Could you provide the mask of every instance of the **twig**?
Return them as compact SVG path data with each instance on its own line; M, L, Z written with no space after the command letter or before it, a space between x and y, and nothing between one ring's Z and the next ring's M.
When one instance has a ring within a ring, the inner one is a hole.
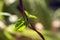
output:
M44 36L39 32L36 30L34 26L30 21L28 17L25 13L24 11L26 11L24 9L23 0L19 0L20 6L20 10L23 17L26 18L26 19L30 25L31 27L30 28L39 34L40 37L44 40L45 40Z

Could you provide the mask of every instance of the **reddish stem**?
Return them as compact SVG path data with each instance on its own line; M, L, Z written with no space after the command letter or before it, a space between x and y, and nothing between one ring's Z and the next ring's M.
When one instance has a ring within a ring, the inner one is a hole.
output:
M24 11L26 11L24 9L23 0L19 0L20 6L20 10L23 17L26 18L31 27L31 29L38 33L40 37L44 40L45 40L44 36L39 32L36 30L34 26L30 21L28 17L25 13Z

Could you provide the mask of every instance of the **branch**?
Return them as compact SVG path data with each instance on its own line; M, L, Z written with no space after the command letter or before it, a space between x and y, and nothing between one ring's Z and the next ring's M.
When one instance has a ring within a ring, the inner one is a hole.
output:
M34 26L30 21L28 17L25 13L23 2L23 0L19 0L20 6L20 10L23 17L26 18L31 27L30 28L39 34L40 37L44 40L45 40L44 36L39 32L36 30Z

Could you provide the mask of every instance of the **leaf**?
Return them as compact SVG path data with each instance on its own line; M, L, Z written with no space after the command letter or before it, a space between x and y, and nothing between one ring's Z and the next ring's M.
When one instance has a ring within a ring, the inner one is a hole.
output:
M8 31L4 31L4 35L10 40L14 40L14 38Z
M23 31L25 29L26 25L24 25L20 27L17 31Z
M34 19L38 18L35 16L30 14L25 10L26 15L30 18Z
M15 26L16 27L16 31L23 31L24 29L27 25L27 21L23 18L22 18L18 20Z
M29 18L36 19L37 17L33 15L30 15Z

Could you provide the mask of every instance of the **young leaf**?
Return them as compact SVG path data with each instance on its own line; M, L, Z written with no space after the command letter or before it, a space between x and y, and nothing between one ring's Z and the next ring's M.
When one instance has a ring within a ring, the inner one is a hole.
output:
M25 12L26 14L29 18L36 19L37 17L33 15L30 15L26 10Z
M29 18L36 19L37 17L33 15L29 15Z
M24 25L20 27L17 31L23 31L25 29L26 25Z
M24 29L27 25L27 21L23 18L22 18L18 20L15 26L16 27L16 31L20 31L24 30Z

